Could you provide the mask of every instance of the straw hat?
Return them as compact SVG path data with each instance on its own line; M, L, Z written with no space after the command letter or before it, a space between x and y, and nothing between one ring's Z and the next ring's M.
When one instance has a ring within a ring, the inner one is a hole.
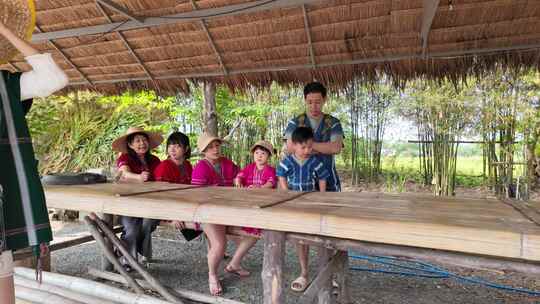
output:
M271 153L269 154L272 155L276 154L277 151L276 151L271 143L267 141L261 140L257 142L251 147L251 153L253 153L258 146L262 147Z
M2 4L0 6L0 21L6 25L14 34L26 40L30 40L35 26L35 9L33 0L1 0ZM5 63L17 54L15 47L0 34L0 63Z
M130 127L124 135L120 137L113 141L112 146L113 150L119 152L126 153L128 152L127 147L127 137L132 134L137 133L142 133L147 135L149 140L149 150L153 149L160 145L163 140L162 135L156 132L145 131L143 128L137 127Z
M224 143L225 141L218 137L209 135L210 134L205 133L198 137L197 143L197 147L199 152L203 152L213 141L219 141L220 143Z

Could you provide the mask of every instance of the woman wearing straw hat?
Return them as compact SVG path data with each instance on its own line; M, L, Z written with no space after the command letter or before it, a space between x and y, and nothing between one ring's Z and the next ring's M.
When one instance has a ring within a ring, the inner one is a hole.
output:
M0 71L0 158L2 162L2 174L0 174L0 303L14 303L12 250L32 247L36 257L46 251L46 244L52 240L52 235L45 200L38 173L31 141L24 116L29 111L33 97L45 97L66 86L68 81L67 76L54 62L50 54L41 54L23 39L29 39L34 27L35 14L32 0L2 0L0 7L0 64L4 63L20 52L33 70L22 73L11 73L7 71Z
M159 158L151 154L151 150L159 146L164 139L159 133L146 131L142 128L134 127L130 127L126 133L115 140L112 144L113 150L122 153L117 160L117 166L121 180L128 182L145 182L154 180L153 173L160 163ZM127 245L128 249L133 257L137 258L138 252L147 260L151 259L152 252L151 241L151 234L156 228L160 220L146 219L136 217L122 216L119 220L123 226L122 239ZM130 270L130 266L125 263L126 270Z

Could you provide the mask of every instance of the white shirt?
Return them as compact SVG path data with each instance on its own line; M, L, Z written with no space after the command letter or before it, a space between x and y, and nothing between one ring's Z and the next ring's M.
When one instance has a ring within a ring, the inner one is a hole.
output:
M22 73L20 80L21 100L25 100L33 98L44 97L50 96L55 92L64 88L68 83L68 77L58 66L54 61L49 53L43 54L35 54L24 58L32 68L32 70L27 72Z

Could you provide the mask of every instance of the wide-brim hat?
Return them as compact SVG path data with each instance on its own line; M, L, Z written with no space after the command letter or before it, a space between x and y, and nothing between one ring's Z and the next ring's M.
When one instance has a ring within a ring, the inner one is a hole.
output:
M25 40L30 40L35 27L35 22L36 18L35 11L34 0L1 0L2 4L0 6L0 21L17 36ZM0 34L0 64L5 63L17 54L17 49L6 39Z
M276 149L274 149L273 145L269 142L267 141L261 140L257 142L250 148L251 153L253 153L257 147L261 147L267 150L270 154L270 155L274 155L277 153Z
M222 139L218 137L209 135L210 134L204 133L198 137L197 143L197 147L199 152L203 152L213 141L220 141L218 142L222 143L226 142Z
M163 140L163 138L161 134L157 132L147 131L142 128L138 127L130 127L125 134L113 141L112 146L113 150L119 152L126 153L128 152L127 148L128 148L127 138L131 135L136 133L140 133L144 134L148 136L149 146L149 151L159 146Z

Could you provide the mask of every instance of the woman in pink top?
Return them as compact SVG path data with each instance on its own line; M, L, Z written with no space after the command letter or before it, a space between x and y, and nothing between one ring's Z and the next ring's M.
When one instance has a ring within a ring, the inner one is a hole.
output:
M230 160L221 155L220 147L223 141L219 138L203 134L198 138L198 148L205 157L198 162L193 170L192 177L192 185L221 186L233 186L233 180L239 171L237 166ZM215 296L220 295L223 290L218 277L218 268L224 256L227 242L226 233L226 226L214 224L203 224L203 229L208 239L209 243L208 256L207 254L209 273L209 289L211 294ZM237 244L237 248L229 264L225 267L225 271L243 277L250 275L250 273L242 268L241 263L242 260L252 246L256 243L257 239L250 237L242 237Z

